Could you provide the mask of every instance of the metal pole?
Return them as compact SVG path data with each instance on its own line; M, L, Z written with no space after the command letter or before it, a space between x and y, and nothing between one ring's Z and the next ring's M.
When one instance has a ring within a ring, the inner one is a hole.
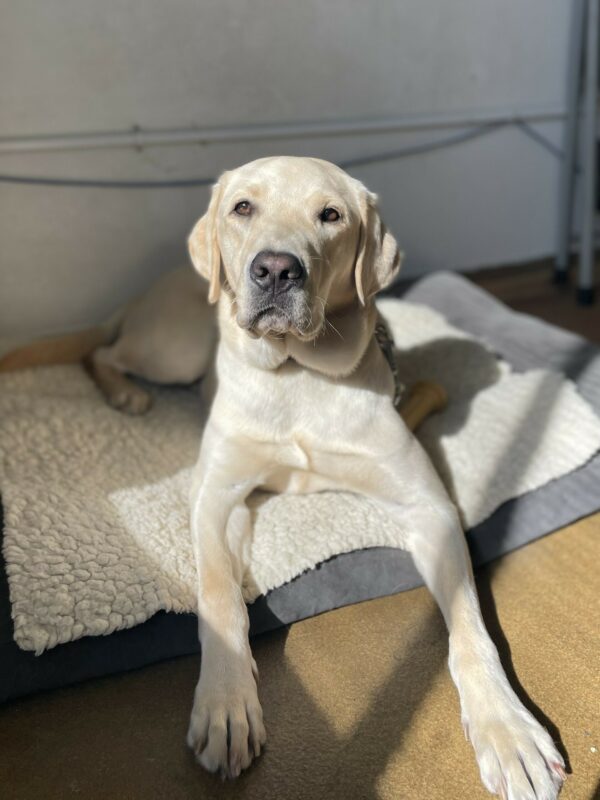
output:
M598 36L599 14L598 0L588 0L587 36L586 51L584 114L582 196L582 225L580 261L579 265L577 299L580 304L592 304L594 297L594 232L596 212L596 127L598 84Z
M585 10L586 0L574 0L572 5L571 32L568 55L567 96L567 116L564 135L564 154L560 172L559 186L558 231L557 252L554 279L556 283L566 283L569 263L571 232L573 216L573 204L576 162L577 128L581 87Z

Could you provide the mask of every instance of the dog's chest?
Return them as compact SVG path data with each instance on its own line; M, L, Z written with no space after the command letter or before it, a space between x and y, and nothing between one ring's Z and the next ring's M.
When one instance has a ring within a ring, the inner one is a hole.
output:
M236 433L264 442L277 442L285 451L285 462L299 469L309 469L310 454L314 449L344 451L373 430L373 426L390 406L390 377L386 366L373 370L373 365L345 379L333 379L288 361L275 370L240 369L239 364L225 364L219 372L219 389L214 408L220 420Z

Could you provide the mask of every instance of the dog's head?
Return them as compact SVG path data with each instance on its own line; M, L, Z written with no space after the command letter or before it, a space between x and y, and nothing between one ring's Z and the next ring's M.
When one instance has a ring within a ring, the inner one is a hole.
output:
M258 160L223 174L213 189L207 213L196 224L189 238L189 251L195 267L209 282L209 301L215 303L222 288L232 296L238 325L253 335L281 335L290 333L304 340L314 339L323 328L326 312L340 310L358 300L364 306L377 291L389 284L399 268L401 259L395 239L386 229L379 216L376 197L359 182L331 163L311 158L275 157Z

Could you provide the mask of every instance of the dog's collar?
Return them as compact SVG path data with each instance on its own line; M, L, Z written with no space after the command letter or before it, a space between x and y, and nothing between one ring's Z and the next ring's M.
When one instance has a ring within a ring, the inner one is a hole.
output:
M405 387L400 379L398 367L394 351L394 344L393 339L386 324L380 318L375 327L374 334L377 342L389 366L394 382L393 406L398 409L405 393Z

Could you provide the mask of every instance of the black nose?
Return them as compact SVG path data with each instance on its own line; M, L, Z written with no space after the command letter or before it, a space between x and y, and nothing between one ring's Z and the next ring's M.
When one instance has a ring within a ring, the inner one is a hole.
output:
M299 288L304 284L306 277L306 271L298 258L290 253L267 251L260 251L250 264L250 274L252 281L264 291L272 292L276 295L287 291L293 288Z

